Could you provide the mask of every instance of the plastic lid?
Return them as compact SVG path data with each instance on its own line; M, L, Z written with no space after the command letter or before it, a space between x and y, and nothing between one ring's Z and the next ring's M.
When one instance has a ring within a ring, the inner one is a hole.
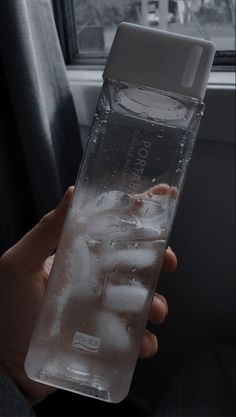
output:
M215 47L212 42L196 38L168 32L127 23L121 23L118 27L103 75L103 79L109 79L133 84L146 86L166 91L173 92L203 100L205 93L215 53Z

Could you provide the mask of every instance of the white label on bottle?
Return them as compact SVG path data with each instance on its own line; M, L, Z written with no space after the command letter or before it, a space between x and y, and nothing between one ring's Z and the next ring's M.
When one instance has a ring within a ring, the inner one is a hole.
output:
M76 348L76 349L85 351L90 352L97 353L99 350L101 339L88 334L87 334L80 332L75 332L74 339L73 337L72 347Z

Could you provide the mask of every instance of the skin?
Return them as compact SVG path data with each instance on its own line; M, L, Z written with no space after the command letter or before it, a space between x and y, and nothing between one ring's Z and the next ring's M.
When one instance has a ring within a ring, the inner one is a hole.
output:
M63 199L56 209L47 214L38 224L0 258L0 371L11 379L17 386L31 405L38 403L56 390L54 388L34 382L27 377L24 370L24 362L34 326L44 294L53 260L52 254L56 250L67 210L73 193L73 187L70 187L65 194ZM163 322L168 312L168 307L165 298L159 294L155 294L149 314L149 320L159 324ZM146 330L143 336L139 357L144 358L149 358L157 352L158 347L157 338L150 331ZM164 255L163 270L168 271L174 271L177 265L176 256L169 247Z

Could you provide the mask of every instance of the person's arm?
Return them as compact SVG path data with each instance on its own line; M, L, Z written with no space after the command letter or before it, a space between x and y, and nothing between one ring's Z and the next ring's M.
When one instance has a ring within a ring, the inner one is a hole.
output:
M56 209L47 214L38 224L0 258L0 372L12 381L31 405L37 404L56 389L30 380L26 375L24 369L24 362L35 323L44 294L53 259L51 255L56 250L67 210L73 191L72 186L65 194L63 199ZM167 314L167 303L164 297L157 294L154 297L150 312L149 319L156 323L162 323ZM154 355L157 350L157 337L146 329L141 346L140 357L146 358ZM177 262L174 254L169 247L164 257L163 270L174 271ZM16 391L12 390L8 397L9 407L11 407L11 395L14 400ZM10 385L6 383L5 390Z

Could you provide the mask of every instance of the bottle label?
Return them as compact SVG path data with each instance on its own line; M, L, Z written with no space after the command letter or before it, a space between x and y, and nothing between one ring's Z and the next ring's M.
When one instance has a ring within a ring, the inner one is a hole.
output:
M76 331L74 336L72 344L72 347L76 348L76 349L94 353L98 353L101 341L101 339L85 333L80 332Z
M126 160L122 170L121 179L124 183L128 184L129 192L137 192L139 187L140 182L143 178L144 173L151 148L151 144L152 144L150 140L146 140L142 138L143 133L136 128L134 131L132 140L128 151Z

